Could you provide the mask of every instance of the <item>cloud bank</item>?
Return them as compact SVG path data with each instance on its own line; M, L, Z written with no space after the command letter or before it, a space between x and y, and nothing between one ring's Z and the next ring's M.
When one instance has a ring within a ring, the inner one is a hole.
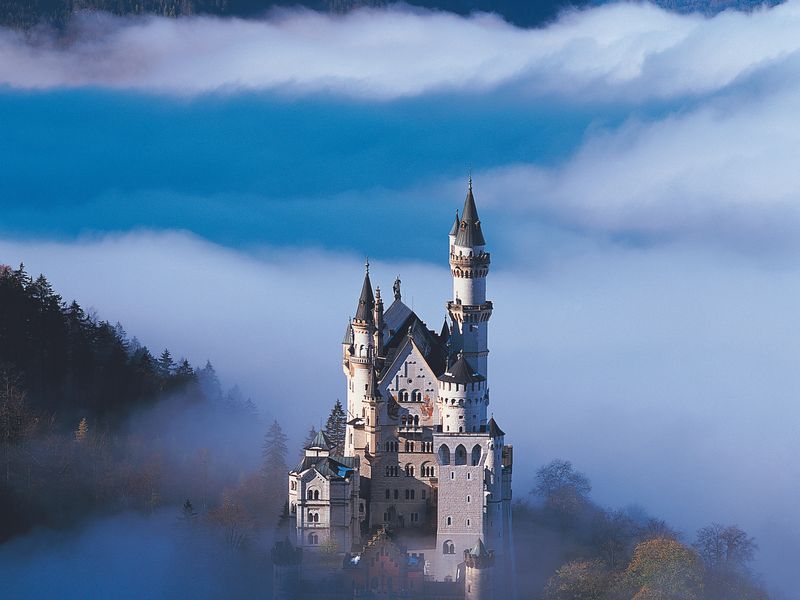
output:
M0 80L14 88L94 86L188 94L228 89L270 89L298 93L328 92L370 99L388 99L444 91L483 92L501 86L514 86L528 94L568 94L571 98L631 101L711 93L787 57L799 50L800 2L793 0L777 7L748 14L728 11L712 18L676 15L647 4L614 4L566 14L545 29L526 30L513 27L494 15L480 14L467 18L445 13L418 11L398 7L388 10L358 10L343 16L317 14L309 11L276 12L261 21L211 18L117 18L91 14L75 20L67 36L55 38L45 33L31 38L9 31L0 32Z

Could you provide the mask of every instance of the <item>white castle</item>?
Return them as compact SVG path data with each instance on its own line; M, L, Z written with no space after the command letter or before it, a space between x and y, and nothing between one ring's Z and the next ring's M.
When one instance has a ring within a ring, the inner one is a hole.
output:
M493 418L488 418L488 327L494 305L485 297L490 261L470 182L460 219L457 212L449 237L449 261L453 283L453 297L446 302L447 315L440 333L435 333L402 301L399 278L394 282L394 302L385 310L379 287L373 293L368 263L355 317L348 323L342 346L342 362L347 384L347 426L343 456L332 454L329 440L321 433L306 450L301 464L289 474L289 504L295 535L293 543L307 554L333 548L345 555L357 557L376 531L392 531L410 557L422 560L425 581L463 582L465 599L513 598L514 563L511 514L512 446L505 444L504 434ZM387 593L404 585L389 578Z

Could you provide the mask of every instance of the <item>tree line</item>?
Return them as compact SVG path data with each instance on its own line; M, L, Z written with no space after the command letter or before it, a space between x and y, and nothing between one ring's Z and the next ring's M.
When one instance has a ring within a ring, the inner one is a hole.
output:
M757 548L755 541L736 525L713 524L700 529L690 541L662 520L649 516L643 509L606 510L590 500L591 485L587 476L575 469L569 461L555 460L537 470L536 483L529 500L517 502L514 507L514 524L521 586L530 596L550 600L765 600L769 596L750 567Z

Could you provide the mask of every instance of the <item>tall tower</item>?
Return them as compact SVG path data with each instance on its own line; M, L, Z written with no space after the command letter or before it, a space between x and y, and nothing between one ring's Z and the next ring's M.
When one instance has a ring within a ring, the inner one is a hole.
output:
M366 422L368 409L368 400L376 391L373 387L376 351L375 344L377 340L375 318L382 319L382 302L376 305L369 275L369 261L365 265L365 275L355 316L349 324L352 330L350 346L346 348L344 353L343 368L348 380L347 420L349 424L354 419L362 419L356 427L348 424L346 436L345 456L363 456L367 441L362 423Z
M485 250L485 242L473 195L472 180L470 175L468 190L460 220L454 225L450 233L450 251L449 260L453 282L453 298L447 304L447 309L457 331L456 337L465 358L482 376L487 377L488 337L488 322L492 313L492 302L486 300L486 278L489 272L490 256Z

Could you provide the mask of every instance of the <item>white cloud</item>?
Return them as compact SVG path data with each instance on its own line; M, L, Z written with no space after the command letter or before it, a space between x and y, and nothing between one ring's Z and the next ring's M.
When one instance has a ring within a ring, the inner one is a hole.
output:
M675 15L646 4L614 4L566 14L545 29L529 30L516 28L489 14L469 18L397 8L389 10L359 10L344 16L307 12L278 12L260 21L201 17L179 18L119 18L91 15L80 18L67 38L34 37L34 41L8 30L0 32L0 81L18 88L95 85L191 94L227 88L283 89L294 93L327 91L371 98L392 98L441 90L482 91L506 84L521 84L532 93L570 94L574 98L666 98L714 91L800 50L800 3L793 0L783 5L749 14L731 12L708 18Z

